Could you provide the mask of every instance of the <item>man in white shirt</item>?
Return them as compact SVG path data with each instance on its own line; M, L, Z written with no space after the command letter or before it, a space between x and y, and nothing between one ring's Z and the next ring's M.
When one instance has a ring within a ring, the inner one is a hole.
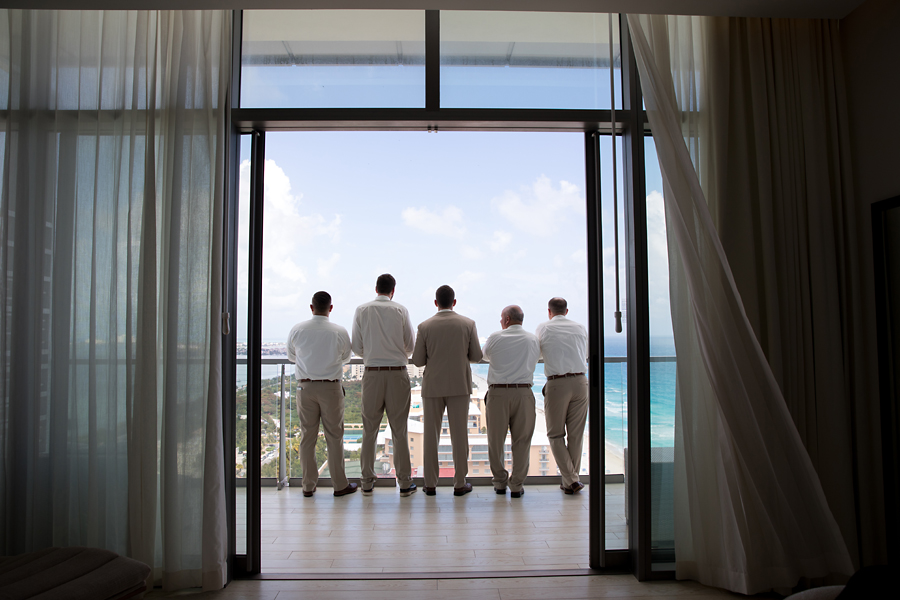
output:
M512 499L524 495L523 485L528 473L531 441L535 425L535 401L531 388L533 384L533 374L540 355L539 343L537 337L523 329L524 313L519 306L511 305L503 309L500 319L502 330L490 334L483 348L483 357L489 364L488 380L489 390L485 400L485 411L490 465L493 477L492 481L496 494L505 494L508 485ZM513 464L511 474L505 469L504 450L507 428L510 432Z
M298 398L298 412L301 428L300 457L303 475L302 482L303 495L310 498L315 492L318 479L318 467L315 456L315 449L321 420L327 447L327 459L336 498L357 491L358 483L348 483L345 474L343 448L344 420L344 393L340 382L343 364L350 358L351 342L346 329L329 321L329 316L332 310L331 297L327 292L319 291L313 295L310 307L313 315L310 320L295 325L290 332L287 344L287 356L295 365L299 391Z
M545 416L550 447L560 472L562 480L561 488L567 495L579 492L584 486L579 479L584 431L588 412L588 382L586 377L587 333L583 326L566 318L568 312L566 299L555 297L548 302L549 321L539 325L536 330L544 363L544 370L548 380L543 390Z
M392 433L394 466L401 497L409 496L416 491L416 485L412 482L407 427L411 398L411 391L407 367L409 354L413 352L415 339L407 308L392 300L395 288L395 280L389 273L378 276L375 290L377 294L375 299L358 307L354 318L351 350L364 361L365 369L363 377L362 406L363 431L361 451L362 491L367 495L373 492L376 479L374 467L376 440L382 418L386 412Z

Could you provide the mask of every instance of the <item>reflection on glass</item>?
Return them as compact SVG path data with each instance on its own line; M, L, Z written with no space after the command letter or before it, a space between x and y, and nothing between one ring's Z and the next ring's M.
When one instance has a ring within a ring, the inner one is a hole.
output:
M620 107L620 53L617 15L612 15L612 39L610 39L610 14L489 11L441 11L440 75L441 83L441 106L455 108L550 108L593 109L610 108L610 64L614 70L616 108Z
M610 480L606 483L605 498L606 550L628 549L628 534L626 514L626 463L628 443L627 403L627 319L623 319L621 333L616 333L614 313L617 309L616 293L619 297L618 309L625 308L625 255L624 186L621 137L615 137L617 163L613 166L613 136L601 136L599 141L601 161L601 186L604 304L601 310L604 323L604 417L605 421L604 434L606 473ZM616 230L618 230L619 263L617 266L615 253ZM617 195L613 193L613 168L616 170ZM619 291L616 290L615 273L619 271Z
M359 10L244 10L241 73L241 107L332 108L424 107L425 89L425 11Z
M247 369L246 361L248 269L249 227L249 187L251 140L250 135L242 135L240 144L241 164L238 200L237 269L238 276L236 281L238 305L234 318L234 331L237 341L237 359L244 362L236 365L236 414L235 429L236 433L235 468L238 485L236 489L236 550L238 554L246 553L246 489L245 485L247 448Z
M650 412L651 449L650 453L651 541L653 568L660 570L674 570L674 457L676 374L675 349L669 300L669 261L666 231L666 218L662 192L662 179L653 139L649 136L645 140L645 157L647 192L648 278L650 313Z

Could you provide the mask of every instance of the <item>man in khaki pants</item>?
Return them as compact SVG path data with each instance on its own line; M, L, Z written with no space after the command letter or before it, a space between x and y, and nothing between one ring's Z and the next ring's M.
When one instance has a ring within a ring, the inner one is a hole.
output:
M454 481L454 496L461 496L472 491L472 484L466 482L468 467L468 447L467 424L472 382L470 363L482 359L475 322L454 312L455 292L449 285L438 287L435 296L436 315L419 324L412 360L416 366L425 367L422 388L424 415L424 462L425 494L431 496L436 494L439 472L438 449L443 413L447 411L455 472Z
M345 474L343 453L344 413L344 393L340 382L343 364L350 358L351 342L346 329L329 321L329 316L332 310L331 297L327 292L320 291L313 295L310 307L313 315L310 320L295 325L290 332L287 344L287 356L295 365L299 391L298 398L298 412L301 428L300 456L303 474L302 484L304 497L311 497L315 492L318 479L318 467L315 456L315 448L321 419L327 446L327 458L334 489L334 496L341 496L356 492L358 484L348 482Z
M525 494L523 485L528 473L531 441L535 425L535 400L531 388L533 384L533 374L540 355L539 343L537 337L523 329L524 313L520 307L512 305L505 307L501 313L501 330L490 335L483 348L483 357L490 365L488 375L489 390L485 400L485 411L488 441L489 459L493 477L492 482L497 494L505 494L508 484L511 498L518 498ZM513 463L512 475L505 469L504 450L507 428L511 433Z
M584 486L579 479L584 431L588 412L588 382L585 376L587 351L587 332L583 326L566 318L568 312L566 299L555 297L548 302L549 321L539 325L536 330L544 362L544 370L548 381L544 388L544 408L549 444L562 478L561 488L567 495L579 492Z
M393 454L397 480L402 498L416 492L416 485L412 482L407 427L411 398L411 391L407 367L409 354L414 350L414 336L407 308L392 300L396 282L391 274L383 274L376 279L376 299L357 307L354 319L352 339L352 351L364 360L365 368L363 377L362 406L363 432L361 450L362 492L367 495L373 493L376 480L374 465L376 440L382 418L386 412L393 436Z

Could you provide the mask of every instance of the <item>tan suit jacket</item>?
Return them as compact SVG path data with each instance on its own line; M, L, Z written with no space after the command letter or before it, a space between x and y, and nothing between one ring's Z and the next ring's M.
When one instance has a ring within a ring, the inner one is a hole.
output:
M422 388L422 398L431 397L467 396L471 394L471 373L470 362L477 362L483 358L474 321L452 311L438 313L420 324L412 358L413 363L420 367L425 366Z

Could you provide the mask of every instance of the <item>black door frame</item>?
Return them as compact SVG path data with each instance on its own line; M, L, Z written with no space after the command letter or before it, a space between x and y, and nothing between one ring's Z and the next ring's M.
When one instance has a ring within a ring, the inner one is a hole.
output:
M266 131L378 130L511 131L584 132L587 216L590 359L590 473L605 473L605 455L601 443L604 427L602 242L600 215L600 135L622 136L624 151L628 333L628 403L630 460L626 468L629 504L629 550L605 550L605 493L589 495L589 561L592 570L631 572L640 580L652 577L649 524L649 349L648 316L647 251L643 140L647 115L642 111L638 78L625 17L620 15L623 109L615 111L615 123L612 110L524 109L440 109L439 57L440 11L426 10L426 107L417 109L240 109L240 76L242 11L235 10L233 24L233 44L226 173L227 181L224 291L228 315L234 315L237 306L236 275L239 151L241 135L251 135L251 168L248 348L247 554L236 554L235 519L235 466L226 462L227 504L229 527L229 579L258 576L261 570L260 503L260 420L259 383L261 375L262 223ZM231 331L224 336L223 373L227 379L223 387L225 448L235 448L235 335ZM490 574L494 576L522 576L522 572Z

